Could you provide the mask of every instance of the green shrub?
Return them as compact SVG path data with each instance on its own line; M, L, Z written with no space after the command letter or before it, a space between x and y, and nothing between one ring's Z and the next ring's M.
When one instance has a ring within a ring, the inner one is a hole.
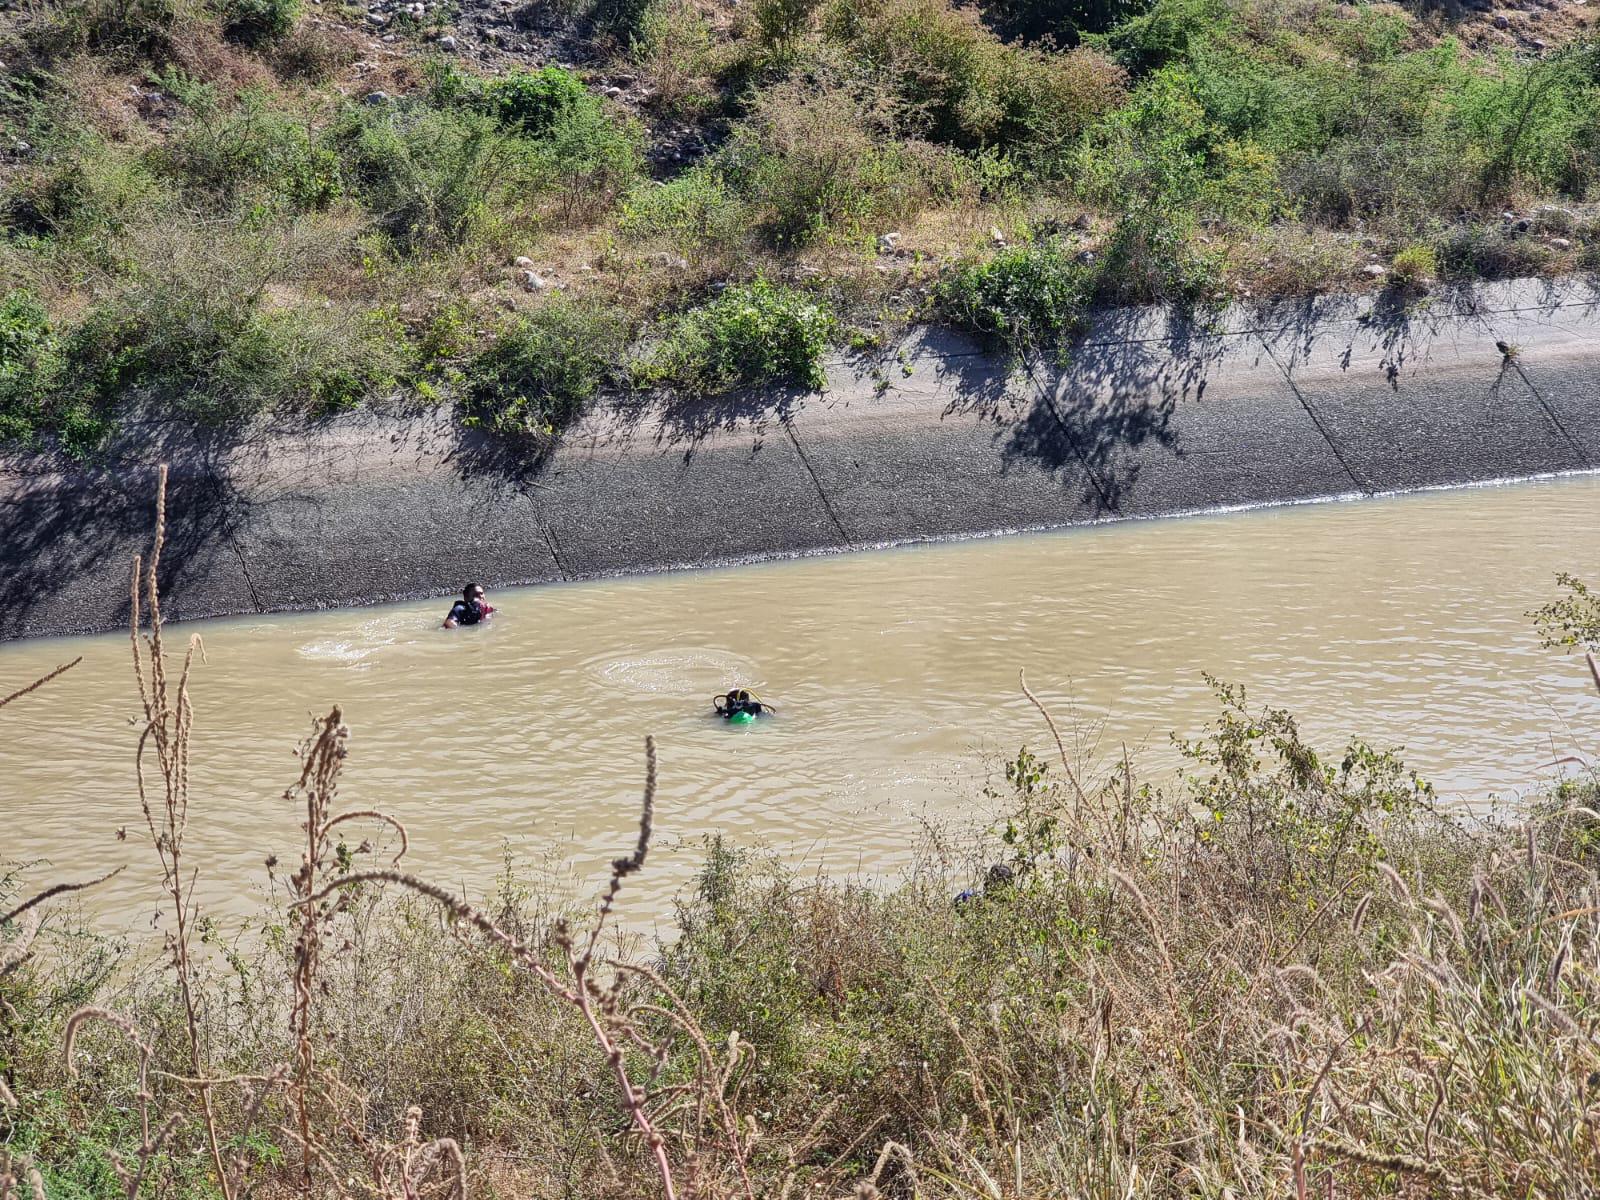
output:
M402 254L455 245L482 235L496 222L514 214L517 193L531 192L542 182L542 171L525 140L502 132L490 117L465 109L384 106L349 108L329 137L344 172L343 184L373 213L378 225Z
M651 0L643 15L639 31L630 46L630 54L654 87L654 105L689 117L714 107L720 99L711 81L718 58L710 24L691 0Z
M480 186L494 188L497 179L514 186L529 199L554 193L566 221L607 210L639 174L642 158L643 133L637 122L620 116L587 91L573 74L555 66L484 82L442 61L429 67L429 117L416 113L389 121L442 131L452 122L465 130L477 114L486 114L507 137L482 164L488 176ZM454 151L435 135L423 140L435 143L447 159L473 147L464 142ZM473 145L490 148L480 132L474 135ZM450 178L468 178L470 172L448 172ZM471 188L459 198L470 202ZM498 198L516 204L509 194Z
M342 193L339 164L335 151L315 137L308 123L270 108L263 93L250 90L230 112L205 104L165 144L155 157L159 168L192 192L201 193L212 203L227 207L239 199L299 211L323 208Z
M0 298L0 443L15 442L32 445L44 434L57 433L68 452L82 454L97 445L106 433L106 423L83 404L73 402L61 393L64 348L44 306L33 293L17 289Z
M1473 223L1455 226L1438 238L1434 246L1439 277L1448 280L1468 281L1479 279L1517 278L1536 274L1549 266L1553 259L1553 251L1540 241L1499 224L1483 225Z
M1566 46L1550 57L1530 61L1502 60L1493 68L1473 71L1451 97L1451 110L1482 155L1481 184L1486 200L1497 203L1509 198L1520 184L1582 197L1600 180L1600 40L1592 38Z
M31 32L34 43L51 55L83 50L127 60L164 60L171 54L177 34L185 23L201 17L198 6L185 0L85 0L51 9L45 22Z
M593 216L610 209L617 197L633 183L641 171L643 134L636 121L619 119L588 95L583 102L560 114L536 145L533 159L543 172L543 186L555 192L564 220Z
M652 0L589 0L587 7L587 17L593 31L611 39L619 46L629 46L639 35Z
M773 49L782 50L790 47L808 32L821 0L754 0L753 13L759 37L764 45Z
M620 227L627 234L643 237L662 236L684 243L731 241L743 227L747 218L740 201L730 190L722 172L701 165L664 183L642 182L634 186L622 200Z
M1394 285L1404 290L1413 290L1425 287L1438 276L1438 261L1433 247L1419 243L1404 247L1392 257L1390 271L1390 279Z
M984 27L971 10L953 8L939 0L837 0L828 15L826 30L892 96L899 129L921 138L966 149L1003 148L1028 158L1042 156L1041 168L1053 167L1053 152L1114 105L1122 94L1123 72L1094 51L1083 50L1067 54L1009 46Z
M274 48L272 56L273 65L283 78L323 84L359 57L353 36L337 28L303 24L295 26Z
M1166 298L1190 304L1215 288L1216 261L1199 250L1195 233L1201 222L1232 221L1256 227L1283 210L1283 200L1276 186L1278 163L1272 155L1254 142L1234 140L1210 121L1194 93L1192 77L1179 68L1168 68L1156 73L1136 90L1128 104L1099 123L1074 153L1079 189L1088 200L1110 210L1117 217L1099 269L1101 299L1129 304Z
M580 108L594 105L595 101L577 77L560 67L550 66L537 71L516 71L487 85L487 98L501 124L534 136L546 134L563 118Z
M950 151L924 142L897 140L873 120L867 99L843 87L815 87L796 79L765 90L714 160L713 167L751 208L753 223L777 246L792 246L828 240L860 240L879 232L881 222L908 214L931 197L949 198L971 188L972 171Z
M985 19L1006 37L1033 40L1048 38L1064 44L1073 44L1084 34L1104 33L1132 13L1140 11L1144 6L1139 0L986 0L981 6Z
M937 294L942 312L957 325L997 339L1016 353L1052 346L1071 334L1083 318L1095 285L1093 270L1077 261L1067 246L1056 238L1004 250L988 261L962 267L942 283Z
M592 398L616 363L627 333L614 311L555 299L527 317L512 322L471 362L463 408L465 423L514 440L544 445L571 422Z
M1190 56L1196 47L1221 24L1230 20L1226 0L1155 0L1146 10L1131 16L1110 30L1098 43L1105 47L1128 69L1141 75Z
M632 366L635 381L645 386L672 385L693 392L715 393L745 384L788 383L819 390L827 384L822 358L839 329L830 305L805 293L758 279L754 283L729 287L717 298L662 322L651 344Z
M145 161L107 143L88 139L17 179L4 199L4 217L13 232L39 237L73 239L117 234L130 220L160 204L164 198Z
M1600 596L1581 579L1569 573L1563 572L1556 575L1556 584L1565 590L1565 594L1526 615L1531 616L1544 648L1561 647L1565 652L1577 649L1592 653L1600 652Z
M284 39L293 28L301 10L301 0L225 0L223 7L223 25L225 34L231 39L252 46L262 46Z
M108 404L120 402L129 391L140 391L202 421L230 421L275 408L314 414L346 407L391 387L408 366L411 350L391 314L288 295L281 283L269 298L269 285L295 270L295 245L284 238L239 231L178 228L142 238L135 263L118 288L93 307L66 340L67 372L74 392Z
M1359 740L1350 742L1337 765L1325 762L1302 737L1294 717L1282 709L1249 710L1244 688L1209 679L1221 704L1221 714L1201 740L1178 742L1181 752L1202 771L1187 780L1196 810L1211 817L1200 821L1200 841L1231 861L1235 874L1253 890L1314 909L1352 876L1371 881L1390 841L1384 834L1406 829L1431 809L1433 789L1413 771L1408 771L1394 752L1377 751Z

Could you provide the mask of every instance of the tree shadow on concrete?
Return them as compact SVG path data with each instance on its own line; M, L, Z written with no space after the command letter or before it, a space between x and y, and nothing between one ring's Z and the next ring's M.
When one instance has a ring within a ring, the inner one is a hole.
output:
M1398 390L1405 373L1427 363L1434 347L1465 332L1481 338L1519 319L1592 321L1600 311L1600 278L1567 278L1436 285L1424 293L1407 293L1394 287L1367 295L1310 297L1267 303L1252 310L1257 332L1282 367L1290 373L1314 361L1330 362L1345 372L1373 364L1393 390Z
M1155 448L1179 457L1186 453L1173 419L1179 404L1203 400L1208 381L1245 348L1245 338L1216 335L1197 322L1174 319L1156 327L1163 336L1110 341L1104 324L1072 352L1064 366L1035 362L1030 370L1040 399L1036 408L1015 428L1004 450L1005 456L1038 462L1077 481L1082 500L1103 516L1121 513L1141 474L1145 457Z
M719 435L741 433L750 436L752 455L763 448L767 438L786 425L807 404L820 398L818 393L789 384L775 384L768 387L742 389L718 395L664 393L646 407L640 429L659 449L679 451L685 464L692 461L702 442Z
M117 578L128 579L133 554L149 555L153 539L159 461L169 463L166 539L158 574L159 587L173 617L181 617L183 593L221 569L237 575L242 569L231 539L248 516L251 504L230 479L221 462L232 443L229 433L141 430L138 447L125 446L93 465L67 466L43 456L12 456L0 483L5 495L0 507L0 539L4 568L0 584L0 640L39 630L89 629L111 607ZM120 584L119 620L129 619L126 582ZM92 585L103 594L91 597L82 590Z
M449 434L445 457L460 478L488 485L492 491L526 492L538 489L560 444L560 437L537 440L505 437L455 421Z

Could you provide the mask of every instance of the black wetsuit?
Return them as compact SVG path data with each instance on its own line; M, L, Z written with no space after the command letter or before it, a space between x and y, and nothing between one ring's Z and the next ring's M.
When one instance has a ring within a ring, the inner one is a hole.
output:
M469 601L462 599L455 602L447 617L456 621L458 625L468 626L478 624L486 614L486 606L482 602L475 600Z
M729 718L742 713L746 713L754 717L762 715L764 710L761 702L753 698L741 699L730 696L724 698L724 706L718 710L724 718Z

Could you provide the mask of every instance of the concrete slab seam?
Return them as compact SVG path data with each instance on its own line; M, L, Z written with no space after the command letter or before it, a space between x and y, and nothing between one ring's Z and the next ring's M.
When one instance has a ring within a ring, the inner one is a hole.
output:
M571 582L573 577L562 556L560 546L553 529L545 519L537 503L525 488L520 488L519 493L531 508L533 521L547 547L553 562L563 581Z
M855 545L854 541L848 533L799 441L787 416L782 416L780 422L796 452L800 462L812 480L823 506L847 548Z
M262 603L249 567L247 557L235 538L230 534L224 534L225 539L237 558L253 604L258 613L264 614L268 611Z
M1512 366L1538 402L1548 418L1573 450L1579 461L1590 467L1593 464L1585 449L1573 436L1527 374L1520 362L1512 360Z
M1102 511L1115 513L1118 509L1111 499L1109 489L1090 463L1082 448L1061 416L1049 391L1040 381L1035 370L1038 359L1030 358L1025 365L1030 384L1081 465L1099 501Z
M1365 493L1371 493L1374 489L1362 481L1351 466L1340 447L1311 404L1295 383L1290 372L1263 338L1256 334L1256 338L1269 358L1279 370L1288 386L1307 414L1356 488Z

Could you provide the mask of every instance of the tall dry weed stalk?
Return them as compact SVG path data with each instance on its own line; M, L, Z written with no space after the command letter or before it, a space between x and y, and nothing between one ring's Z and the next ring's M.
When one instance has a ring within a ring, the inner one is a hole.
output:
M135 554L130 579L130 634L134 672L145 717L135 756L140 807L162 871L162 887L172 905L173 926L165 937L165 947L182 1000L191 1068L217 1182L224 1200L234 1200L218 1132L202 1030L203 1023L190 942L199 915L192 870L186 878L183 854L189 811L190 740L194 718L188 683L195 656L203 648L198 634L190 638L174 689L169 681L158 578L166 531L167 465L161 464L158 473L154 537L148 566ZM146 755L153 745L160 777L160 797L153 802L146 778ZM146 610L149 622L148 632L141 631Z
M310 1109L313 1090L325 1097L341 1094L334 1082L319 1074L315 1063L313 1006L326 931L350 897L314 899L335 857L334 829L350 821L373 820L393 828L401 840L393 862L398 866L408 847L407 831L398 820L378 810L333 811L341 768L346 757L349 731L337 706L319 724L317 733L302 749L303 768L297 782L285 792L284 799L303 802L305 842L300 866L290 880L295 903L290 912L295 931L291 1028L295 1045L289 1095L297 1124L292 1136L301 1148L301 1193L308 1198L314 1194L313 1163L322 1157ZM435 1160L444 1157L461 1164L460 1150L450 1138L430 1144L425 1154L418 1149L419 1108L408 1118L400 1149L384 1144L368 1154L381 1194L410 1197ZM464 1173L461 1177L461 1195L465 1195Z
M614 860L588 936L580 936L565 920L556 923L552 939L560 953L564 974L548 963L538 949L463 899L434 884L394 869L350 872L296 902L304 910L343 890L370 883L390 883L412 890L438 903L456 924L476 930L556 997L580 1013L615 1083L619 1103L629 1125L643 1145L666 1200L685 1194L721 1195L728 1185L746 1200L756 1200L747 1162L753 1133L735 1111L734 1102L741 1070L749 1062L750 1048L734 1035L719 1054L686 1007L658 973L643 965L600 960L597 956L624 881L644 867L652 837L657 781L655 740L647 737L645 781L637 841L631 854ZM657 1085L671 1048L650 1030L685 1036L694 1046L698 1069L694 1084ZM630 997L628 980L641 978L658 999ZM603 964L615 972L607 984L595 978ZM645 1081L636 1083L629 1064L635 1064Z

